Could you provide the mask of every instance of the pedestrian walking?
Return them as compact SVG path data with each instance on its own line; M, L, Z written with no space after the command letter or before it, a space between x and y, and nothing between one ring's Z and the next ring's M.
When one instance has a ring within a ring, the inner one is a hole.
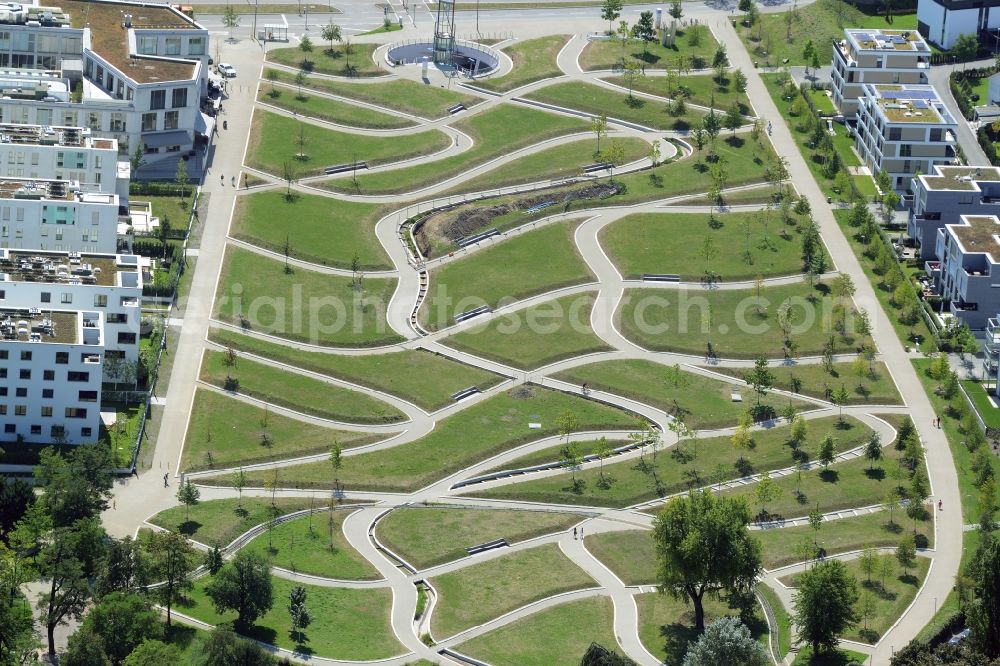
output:
M583 540L584 533L584 529L582 526L580 529L580 539Z
M224 174L220 174L220 185L224 186Z
M163 477L163 479L164 487L168 487L168 475L166 472Z
M573 529L573 537L575 541L577 538L577 529L575 526Z
M236 180L235 176L232 176L231 179L231 183L233 187L236 187Z
M587 394L587 383L583 383L582 386L582 394L585 395Z
M943 500L941 500L939 499L938 505L938 509L939 511L943 510Z

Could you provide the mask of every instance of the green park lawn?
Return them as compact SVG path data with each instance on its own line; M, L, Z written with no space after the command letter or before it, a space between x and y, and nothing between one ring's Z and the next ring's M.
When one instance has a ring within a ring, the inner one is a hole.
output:
M868 658L868 654L840 648L814 656L810 645L802 646L791 662L792 666L856 666L863 663Z
M480 98L462 93L404 79L399 79L383 82L358 83L307 77L303 85L319 91L346 98L429 119L436 119L449 116L447 108L459 103L471 107L480 102ZM295 75L280 70L266 69L265 74L268 78L271 72L275 72L277 81L294 84Z
M380 44L351 44L347 53L345 44L337 44L331 49L329 44L317 42L312 52L304 53L298 46L273 49L267 51L267 61L295 68L310 73L315 73L366 78L388 75L374 59L373 54Z
M274 106L284 110L296 113L307 118L313 118L342 126L366 129L396 129L414 126L414 122L401 116L384 113L320 95L310 94L308 90L295 90L283 87L276 87L268 91L260 90L257 97L258 102Z
M586 71L611 69L621 64L625 56L641 63L645 62L648 69L665 69L669 66L676 67L679 57L686 57L693 70L711 65L711 59L718 45L708 28L688 28L678 31L674 47L665 47L655 42L647 45L644 50L642 42L630 40L623 49L621 40L590 41L585 47L579 57L579 65Z
M609 597L594 597L562 604L527 616L457 646L456 651L497 666L578 666L581 657L592 641L621 653L613 632L613 605Z
M307 603L313 622L304 630L305 641L301 643L292 637L287 602L292 587L301 584L272 576L274 606L259 619L247 635L253 639L298 652L332 659L353 660L377 660L404 654L406 650L395 637L390 625L392 596L390 589L357 589L303 585L307 592ZM234 612L218 613L205 593L208 577L196 580L189 604L175 607L177 611L213 625L233 622L236 616Z
M545 181L559 181L581 175L583 167L594 163L599 157L594 151L596 144L592 138L554 146L514 160L497 168L480 177L461 184L450 190L451 193L482 192L496 188L501 188ZM650 155L650 144L645 140L634 137L616 137L612 136L612 140L617 139L625 150L624 164L628 164ZM608 143L606 138L602 143L606 147Z
M713 75L691 75L678 78L679 89L686 93L685 102L707 107L713 106L718 110L726 110L734 103L739 104L742 115L751 115L752 110L747 103L747 95L736 91L731 78L725 78L720 86ZM668 95L666 77L649 77L640 79L633 84L634 91L666 98L678 97L678 92ZM627 89L628 83L623 76L609 76L601 79Z
M660 450L655 457L648 451L643 458L603 464L603 482L600 465L575 472L576 486L570 472L500 486L479 492L470 487L474 496L501 499L590 506L625 507L706 485L769 470L793 467L797 455L815 459L820 442L827 433L835 436L837 452L849 450L866 442L872 431L859 421L845 417L846 428L838 427L836 416L808 420L808 433L806 443L798 447L804 454L797 454L789 442L790 428L785 426L753 431L753 448L739 450L734 447L729 436L689 440L667 451ZM797 503L794 496L795 476L779 478L775 483L788 485L781 499L767 506L767 510L791 517L806 513L822 490L806 482L818 473L803 473L802 487L811 503L796 513ZM753 491L755 483L740 490ZM840 476L845 479L851 475L845 472ZM880 496L869 503L880 502ZM859 506L864 504L854 503L846 506Z
M539 511L505 510L487 510L453 507L417 507L395 509L376 524L375 535L387 549L399 555L419 570L467 557L467 547L502 538L513 544L546 534L565 530L583 519L580 514Z
M447 135L437 130L387 137L377 137L333 130L287 116L260 110L254 114L247 154L247 165L284 178L284 165L288 164L295 178L320 174L325 167L361 161L373 166L436 153L448 147L452 141ZM300 136L305 141L300 150ZM301 152L306 158L298 157Z
M833 41L843 39L843 28L858 28L908 30L916 30L916 14L895 16L890 24L882 15L865 14L853 5L832 0L820 0L815 3L795 10L789 32L786 12L763 14L751 28L741 26L738 31L752 57L763 65L767 64L779 66L788 58L788 65L806 65L803 54L806 43L811 40L818 50L821 64L830 64L830 45Z
M676 599L669 595L657 593L646 593L634 597L638 609L639 621L639 637L645 647L668 666L680 666L687 651L689 644L698 638L694 625L694 609L685 599ZM718 618L729 615L739 616L739 611L731 608L724 602L706 595L704 606L707 625ZM767 622L756 613L749 626L753 636L766 645L767 637Z
M454 316L483 305L493 308L560 288L592 281L593 276L576 248L574 234L582 220L577 219L550 224L506 240L431 270L429 293L419 312L421 324L432 331L452 325Z
M442 343L455 349L524 370L531 370L580 355L612 350L590 328L590 315L594 300L594 292L566 296L514 312L481 325L462 331L443 339Z
M601 245L626 279L636 279L647 273L668 273L680 275L683 281L698 281L711 269L721 281L751 281L759 277L775 277L802 273L801 221L793 213L791 224L783 222L779 214L763 211L728 213L711 217L707 214L643 213L628 215L606 226L599 235ZM716 256L708 263L699 251L708 241L716 251Z
M552 543L507 554L433 577L428 581L437 591L438 596L431 623L432 634L439 640L473 627L534 602L560 593L596 586L596 582L563 554L557 544Z
M248 250L231 247L226 252L216 299L215 318L258 332L316 345L358 347L390 345L402 339L386 323L386 308L396 287L397 279L363 278L363 291L357 291L351 277L330 275L296 267L286 271L283 262L258 255Z
M452 403L451 395L466 388L474 386L484 390L498 383L502 378L486 371L454 361L448 358L422 349L393 352L383 354L347 355L311 352L261 340L224 329L211 329L209 337L213 341L239 351L249 353L387 393L412 402L424 410L433 411Z
M295 572L339 580L374 580L382 578L374 566L349 544L342 530L343 521L353 510L318 511L311 516L303 517L281 523L254 538L245 548L268 557L273 565Z
M585 537L585 548L600 561L628 586L656 584L656 573L657 560L651 531L630 529L625 531L603 532L596 534L590 534Z
M874 465L874 471L869 470L870 464L864 457L833 464L825 471L818 465L802 473L800 482L796 473L774 480L782 491L777 500L768 504L766 509L772 516L788 518L804 516L817 507L823 513L855 507L867 506L881 503L891 490L907 482L891 478L901 453L892 446L886 446L883 450L884 460ZM724 491L724 495L744 497L752 503L756 484ZM896 519L912 529L913 521L901 516ZM812 447L810 458L815 459L817 448Z
M514 69L502 76L488 78L473 82L475 86L498 92L506 92L533 82L563 75L557 64L557 55L569 39L569 35L552 35L514 43L502 50L512 59Z
M832 372L827 372L822 364L772 365L770 369L775 379L774 388L828 400L827 390L836 391L842 385L847 389L850 397L849 404L901 404L901 399L892 377L884 363L877 361L870 366L865 362L866 373L860 376L856 374L852 362L841 362L832 364ZM720 366L712 366L710 370L737 377L743 377L744 369Z
M487 473L524 468L549 463L565 463L564 456L565 444L561 443L535 450L507 461L483 472ZM585 456L593 454L598 450L600 437L587 440L576 440L580 455ZM632 443L628 440L608 440L607 444L612 450Z
M576 396L532 385L526 385L491 397L438 422L434 430L426 436L405 445L344 458L339 478L344 488L379 490L390 492L411 492L486 459L525 443L558 434L556 418L567 411L574 414L580 431L630 428L635 422L635 417L625 411ZM330 465L324 461L282 468L281 477L286 487L331 488ZM250 473L253 486L272 477L269 472ZM206 483L228 485L227 479L210 479ZM540 423L542 428L529 428L530 423Z
M238 198L231 233L233 237L284 255L287 241L289 257L318 264L348 269L356 256L361 270L387 270L393 268L388 256L375 235L375 224L384 212L384 207L371 204L344 201L322 196L296 193L290 201L282 191L263 191Z
M604 361L576 367L557 373L552 377L580 385L586 383L589 389L605 391L647 404L683 420L692 429L707 429L734 426L749 403L734 403L730 397L734 391L741 393L746 400L752 400L751 392L747 388L680 369L645 360L628 359ZM769 395L762 400L762 404L770 407L776 412L787 404L787 398ZM807 408L809 404L794 400L795 406L801 409ZM733 369L734 374L741 376L739 369Z
M232 366L227 365L227 353L208 350L204 355L200 377L201 381L226 389L228 381L236 380L235 391L260 400L322 418L357 424L393 423L405 420L405 415L393 406L359 391L343 388L315 378L272 367L243 358L237 358Z
M870 337L852 333L848 327L846 337L834 331L835 321L824 315L833 297L828 294L828 285L822 283L814 287L804 283L762 287L758 301L755 289L711 290L688 288L669 291L639 288L627 290L616 316L618 327L624 336L644 348L656 351L671 351L705 357L711 347L713 353L722 358L785 357L783 335L778 325L778 312L784 303L789 303L790 338L795 346L795 355L808 356L821 354L830 339L834 344L833 353L855 353L864 345L871 345Z
M889 522L889 512L883 511L854 517L822 522L818 531L808 525L778 528L755 531L754 535L762 544L763 563L765 568L774 569L800 561L804 558L796 549L805 540L814 540L825 556L857 550L867 547L888 547L897 545L902 534L912 530L913 521L905 516L902 509L893 510L893 523ZM933 547L934 532L933 517L930 511L926 519L918 521L917 543L922 547Z
M584 112L596 116L605 113L609 119L617 119L635 123L658 130L684 131L692 127L704 113L689 106L685 114L676 116L669 113L665 104L641 97L629 96L623 91L618 91L597 85L578 81L552 84L528 94L526 98Z
M344 432L314 425L276 414L210 390L198 389L196 393L187 431L180 467L186 471L233 467L237 465L257 463L328 451L335 439L347 448L374 441L377 437L355 432Z
M180 505L161 511L149 519L150 523L163 528L179 532L203 544L224 547L253 527L269 521L274 514L270 498L248 497L241 500L237 498L202 501L190 507ZM275 498L273 506L283 515L310 508L310 498Z
M473 146L464 152L423 165L358 176L356 184L342 178L324 181L320 186L337 192L372 195L379 194L396 194L416 191L460 174L489 161L551 138L588 131L589 125L583 120L523 106L503 104L453 123L452 127L470 136L474 142ZM395 141L404 137L393 137L388 141ZM414 136L423 136L429 133L425 132ZM433 152L425 149L425 155Z
M963 380L961 384L972 403L977 413L988 428L1000 428L1000 412L993 402L996 398L992 385L988 386L979 381Z
M875 601L875 611L872 618L867 621L867 630L863 621L844 634L842 638L868 643L875 643L888 628L892 626L912 602L923 583L930 566L930 559L923 557L917 557L915 566L906 571L902 571L893 555L882 555L892 560L895 565L895 572L883 580L874 575L870 579L862 572L860 560L856 559L845 562L847 569L858 580L858 589L861 594L870 593ZM782 583L794 587L799 574L780 579Z
M774 204L774 193L772 189L763 187L729 192L724 195L724 201L726 205L731 206L746 204ZM693 196L677 203L678 206L717 206L717 200L706 195Z

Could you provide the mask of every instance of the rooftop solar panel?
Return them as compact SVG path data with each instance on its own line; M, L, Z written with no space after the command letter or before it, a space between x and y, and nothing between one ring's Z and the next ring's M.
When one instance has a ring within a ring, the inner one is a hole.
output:
M855 36L857 41L862 42L872 41L871 35L866 33L857 33Z
M930 107L929 102L922 100L916 100L913 105L915 109L929 109Z
M906 40L901 37L902 36L893 35L889 37L890 41L895 44L905 44Z

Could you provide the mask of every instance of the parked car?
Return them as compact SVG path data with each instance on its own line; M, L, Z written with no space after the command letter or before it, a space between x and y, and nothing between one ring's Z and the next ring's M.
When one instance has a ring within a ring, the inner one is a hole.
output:
M236 69L231 64L225 63L220 63L217 68L219 74L225 78L236 78L237 74Z

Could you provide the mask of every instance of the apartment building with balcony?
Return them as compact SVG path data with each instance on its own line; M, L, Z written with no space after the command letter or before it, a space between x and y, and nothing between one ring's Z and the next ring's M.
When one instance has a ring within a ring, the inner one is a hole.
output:
M858 107L855 131L855 146L865 165L874 173L888 172L894 189L904 191L909 187L915 172L930 173L935 165L947 165L956 160L956 122L931 85L863 84L864 94Z
M1000 312L1000 219L995 215L961 215L957 223L944 225L936 231L936 253L937 259L925 262L925 271L931 279L933 290L948 303L950 313L973 329L980 330L985 328L992 313Z
M918 0L917 9L917 29L925 38L945 51L951 48L962 34L971 34L977 37L986 32L996 31L1000 26L1000 0Z
M69 252L113 253L118 249L119 195L85 191L76 181L11 178L0 178L0 248L51 250Z
M95 137L115 139L122 154L130 153L142 144L148 163L189 153L201 142L209 140L215 123L201 112L201 101L207 92L209 48L209 32L186 15L166 4L109 0L66 0L57 7L23 6L21 11L0 12L0 123L75 126L89 128Z
M844 39L833 42L832 76L832 95L834 104L843 116L850 120L855 119L860 98L864 96L863 85L868 84L927 84L931 50L916 31L846 29Z
M143 278L139 257L134 255L56 252L52 251L0 249L0 307L15 308L46 308L81 309L102 313L105 333L104 351L106 359L105 372L121 370L119 360L131 363L138 363Z
M101 395L105 337L104 319L101 312L88 310L25 308L11 308L0 304L0 443L41 443L62 442L78 444L96 441L99 435Z
M936 259L937 231L945 225L959 223L961 215L1000 215L1000 168L993 166L978 167L970 166L945 166L935 165L930 173L918 175L912 179L910 188L914 195L908 223L908 234L918 245L918 258L925 260Z

